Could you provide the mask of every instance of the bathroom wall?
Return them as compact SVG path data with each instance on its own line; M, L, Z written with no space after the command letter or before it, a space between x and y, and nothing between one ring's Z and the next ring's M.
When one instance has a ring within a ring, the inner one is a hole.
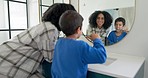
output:
M133 25L133 27L126 37L123 40L116 44L111 46L107 46L106 48L107 52L111 52L125 54L139 56L145 57L145 67L144 78L148 78L148 73L147 75L148 71L148 34L147 36L148 32L148 9L145 8L148 7L148 0L136 0L136 10L135 21ZM78 10L79 10L77 6L78 4L77 5L74 1L78 2L78 0L72 0L71 3L74 4L77 9ZM31 26L35 25L33 24L35 23L30 23ZM1 10L2 9L2 5L0 5ZM2 1L3 0L0 0L0 4ZM1 19L0 19L0 21L4 21ZM36 22L39 22L37 19ZM3 22L0 23L2 25ZM34 5L37 6L37 4ZM4 17L0 17L1 18L2 18ZM1 11L0 13L2 13ZM37 13L36 15L38 15ZM128 69L127 70L128 72Z
M131 30L128 34L123 40L118 43L111 46L107 46L106 49L109 54L109 52L118 53L132 55L145 57L145 65L143 66L145 66L144 70L145 68L144 73L144 78L148 78L148 73L147 75L148 71L148 34L147 36L148 32L148 9L145 8L148 7L148 0L136 0L136 10L135 21ZM71 0L74 1L76 0ZM127 70L128 72L128 69Z
M145 8L148 7L148 0L136 0L136 12L135 21L133 25L133 27L129 33L123 40L116 44L111 46L106 47L107 51L108 52L112 52L126 54L140 56L145 57L145 65L144 78L148 78L148 73L147 75L148 71L148 35L147 37L148 31L148 9Z

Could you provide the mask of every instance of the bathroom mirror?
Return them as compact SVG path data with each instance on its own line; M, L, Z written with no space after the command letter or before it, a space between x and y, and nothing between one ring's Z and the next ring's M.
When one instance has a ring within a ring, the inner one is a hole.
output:
M78 3L78 7L79 5L78 10L79 12L83 17L84 18L82 32L83 30L84 35L87 35L87 31L89 28L89 19L90 15L96 11L105 11L107 12L112 16L113 20L110 27L106 30L110 31L107 33L105 38L107 39L109 38L107 38L111 31L115 31L115 26L114 22L116 18L121 17L123 17L124 18L126 22L123 28L127 34L126 35L129 33L132 28L134 22L135 16L135 7L136 9L135 5L136 1L134 0L117 0L111 1L113 0L106 0L108 1L104 0L79 0ZM107 40L106 39L103 43L106 45L110 45L107 43L106 44Z

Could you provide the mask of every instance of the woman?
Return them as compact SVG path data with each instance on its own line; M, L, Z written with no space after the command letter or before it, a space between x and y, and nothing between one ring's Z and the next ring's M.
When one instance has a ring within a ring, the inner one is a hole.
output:
M106 30L111 26L113 19L112 17L108 12L104 11L96 11L92 14L91 15L89 18L89 26L87 31L87 35L90 35L92 33L98 33L100 36L104 44L105 44L105 39L107 36L109 32L109 30Z
M59 19L62 14L63 13L68 10L74 10L75 12L75 8L70 4L58 3L55 4L54 4L50 7L47 9L42 18L42 22L39 24L31 28L26 30L23 32L19 34L11 40L7 41L0 45L0 78L39 78L43 78L42 74L43 73L38 71L38 70L41 64L43 67L45 77L48 76L50 76L50 71L47 76L46 74L47 70L51 69L50 68L50 67L46 69L44 69L45 68L46 68L46 64L51 65L53 55L54 45L58 37L59 31L61 31L60 27L59 26ZM43 60L43 64L42 62Z

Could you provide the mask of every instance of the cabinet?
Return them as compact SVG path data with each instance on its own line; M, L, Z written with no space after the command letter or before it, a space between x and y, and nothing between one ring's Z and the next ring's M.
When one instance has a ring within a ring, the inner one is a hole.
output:
M87 73L87 78L116 78L114 77L113 77L102 74L89 71Z
M112 53L108 53L108 57L106 63L102 64L90 64L88 65L88 69L87 78L143 78L144 72L144 62L145 58L143 57L128 55L122 54Z

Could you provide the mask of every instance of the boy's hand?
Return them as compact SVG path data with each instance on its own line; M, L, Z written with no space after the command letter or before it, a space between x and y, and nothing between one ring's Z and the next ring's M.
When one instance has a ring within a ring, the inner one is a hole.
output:
M89 36L86 37L92 40L92 41L97 38L100 39L101 37L97 34L93 33Z

